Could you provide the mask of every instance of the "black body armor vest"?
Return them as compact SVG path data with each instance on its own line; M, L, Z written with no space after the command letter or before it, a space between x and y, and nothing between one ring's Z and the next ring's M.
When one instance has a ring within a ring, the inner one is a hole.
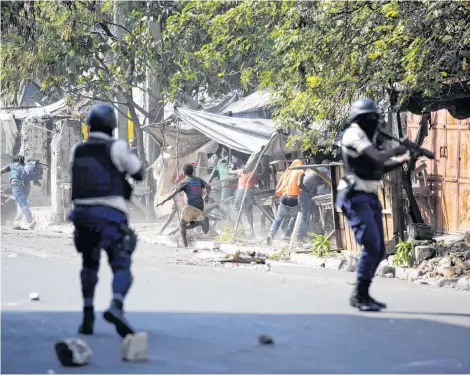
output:
M72 200L116 196L121 196L126 199L130 198L129 185L125 177L125 173L120 172L113 163L111 157L111 145L115 141L89 138L91 139L78 145L75 152L72 168Z

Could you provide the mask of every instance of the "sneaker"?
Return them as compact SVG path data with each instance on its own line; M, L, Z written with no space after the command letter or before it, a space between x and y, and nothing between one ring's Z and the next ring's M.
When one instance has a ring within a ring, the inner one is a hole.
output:
M32 221L28 223L28 224L27 228L31 230L32 230L36 227L37 223L36 220L32 219Z
M79 334L88 335L93 335L94 321L95 320L94 311L93 307L85 307L83 310L83 320L81 325L79 326L78 331Z
M103 313L103 318L108 322L115 325L116 330L119 335L124 338L129 334L134 334L134 330L132 328L130 324L124 316L124 312L115 305L111 305L111 307Z
M282 238L282 240L286 241L290 241L291 237L287 235L284 235Z

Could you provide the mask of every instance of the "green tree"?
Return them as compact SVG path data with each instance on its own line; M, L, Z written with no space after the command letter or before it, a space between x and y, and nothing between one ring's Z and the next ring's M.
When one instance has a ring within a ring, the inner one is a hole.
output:
M180 85L192 80L197 81L206 74L214 79L229 77L236 79L249 91L264 87L272 90L277 107L276 118L284 127L303 130L302 149L327 150L331 148L333 137L344 121L350 101L359 96L367 96L379 100L392 98L393 109L397 111L411 107L410 97L425 97L426 107L417 110L426 110L443 99L443 84L459 81L463 89L456 93L445 93L445 100L469 95L467 61L470 43L470 4L465 1L421 1L409 2L393 0L380 2L370 1L332 1L312 2L290 1L272 2L243 0L234 2L194 1L186 4L176 19L170 16L166 37L187 40L195 33L203 33L204 39L201 48L193 47L187 50L182 64L185 75L171 77L173 92Z
M133 89L137 88L151 95L146 89L144 84L148 70L158 64L159 56L158 40L152 36L148 26L149 21L164 23L169 14L176 8L177 4L154 2L115 2L107 0L101 2L93 1L50 1L2 2L2 62L1 77L5 95L14 97L21 81L26 78L41 79L42 89L60 97L66 96L71 99L79 97L112 102L116 107L119 103L127 106L139 141L140 155L144 156L143 135L137 113L139 112L151 121L149 112L139 105L133 97Z

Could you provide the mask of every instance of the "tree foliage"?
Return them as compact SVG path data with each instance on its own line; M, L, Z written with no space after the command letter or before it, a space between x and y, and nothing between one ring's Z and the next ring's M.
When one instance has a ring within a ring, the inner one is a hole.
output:
M350 101L358 96L367 96L378 100L393 97L392 103L402 110L413 95L428 98L427 105L454 97L468 97L468 61L470 57L470 3L466 1L315 1L232 1L146 2L140 1L120 2L122 18L115 21L112 0L99 1L83 1L2 2L2 82L6 95L15 93L21 79L40 77L45 88L69 94L86 91L90 97L121 101L129 106L136 121L135 110L150 115L132 99L132 87L141 87L148 71L160 82L163 94L158 100L178 100L181 93L194 97L200 93L214 97L242 88L247 94L264 87L271 90L277 110L274 118L284 127L303 130L302 148L326 151L331 148L333 137L344 120ZM157 39L147 31L150 19L160 25L163 38ZM460 86L460 92L442 92L445 83Z
M285 127L304 130L303 148L330 148L332 137L325 138L325 127L312 126L316 123L327 124L327 131L331 136L338 130L351 100L362 95L380 100L393 93L399 96L398 105L404 104L409 97L418 93L425 97L441 100L442 85L447 82L461 82L464 86L468 80L467 60L470 56L470 4L465 1L328 1L316 2L284 1L280 2L252 1L223 2L202 0L187 3L178 18L170 17L167 35L185 40L197 32L205 35L204 43L199 50L192 49L185 57L183 67L187 75L170 78L176 88L180 82L198 78L208 72L214 77L230 76L239 80L247 91L265 87L273 90L278 108L275 118ZM470 96L470 92L466 89L458 95Z

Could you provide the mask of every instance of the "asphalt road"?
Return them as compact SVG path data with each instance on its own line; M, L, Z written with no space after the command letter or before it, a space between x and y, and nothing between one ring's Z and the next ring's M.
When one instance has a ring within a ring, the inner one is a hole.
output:
M389 303L389 311L380 313L358 313L347 305L354 274L273 264L270 271L263 267L223 267L205 263L190 251L140 244L135 255L134 269L135 281L126 303L129 318L138 330L149 332L149 360L145 363L125 363L121 361L121 343L113 328L98 318L94 336L84 338L94 352L91 362L87 367L72 369L62 368L55 357L53 346L57 340L75 336L80 317L81 303L79 281L80 259L73 249L70 235L19 231L2 228L1 242L2 312L2 373L191 373L470 373L470 294L464 291L448 290L379 278L372 288L372 295ZM95 308L102 311L109 303L111 275L103 257ZM270 335L276 342L271 346L259 346L257 339L260 334ZM29 300L30 292L38 292L41 299L37 303Z

